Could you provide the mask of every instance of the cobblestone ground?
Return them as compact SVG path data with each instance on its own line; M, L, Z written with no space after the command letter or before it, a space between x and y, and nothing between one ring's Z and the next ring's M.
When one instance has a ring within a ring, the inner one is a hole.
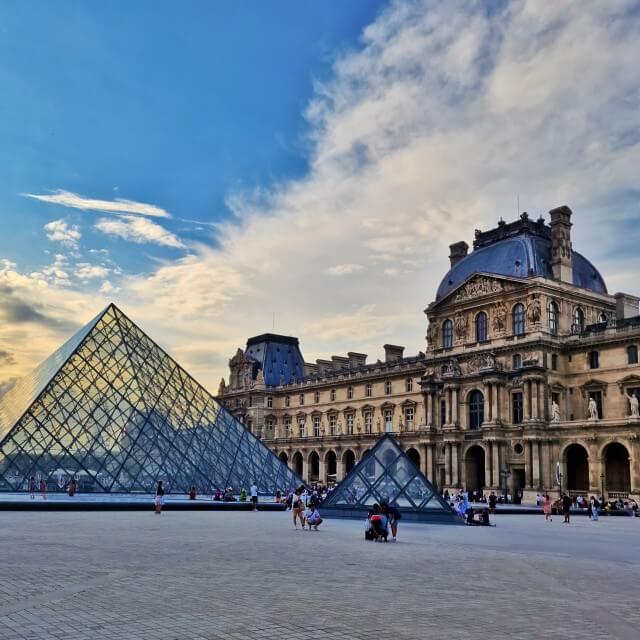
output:
M496 516L497 527L492 529L402 524L397 545L365 542L360 521L330 520L319 533L293 530L287 513L167 512L158 517L151 513L1 512L0 517L0 640L55 638L74 639L184 640L188 639L229 640L275 638L280 640L379 639L546 638L636 639L640 637L639 576L640 518L603 518L596 524L581 516L568 526L555 519L550 525L537 516Z

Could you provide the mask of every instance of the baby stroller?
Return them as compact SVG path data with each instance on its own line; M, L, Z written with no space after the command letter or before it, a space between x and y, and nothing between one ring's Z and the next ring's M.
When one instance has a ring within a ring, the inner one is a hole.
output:
M388 533L387 518L382 514L377 513L372 515L367 522L367 527L365 530L365 539L370 540L382 540L387 541Z

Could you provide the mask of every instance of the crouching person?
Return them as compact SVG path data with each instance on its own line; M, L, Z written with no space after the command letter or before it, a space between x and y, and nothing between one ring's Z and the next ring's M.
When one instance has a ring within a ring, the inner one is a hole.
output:
M307 525L309 526L309 531L313 527L318 532L318 527L323 521L318 510L315 504L308 509L307 513L305 513Z

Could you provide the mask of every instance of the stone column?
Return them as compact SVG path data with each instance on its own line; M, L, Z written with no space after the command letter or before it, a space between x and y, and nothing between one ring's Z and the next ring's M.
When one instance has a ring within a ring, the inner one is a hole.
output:
M553 488L551 480L552 475L551 472L551 460L550 456L549 443L547 440L543 440L540 444L541 470L541 482L542 488L546 491L551 491Z
M532 412L532 420L539 420L539 401L538 403L539 396L538 394L539 384L537 380L533 380L531 383Z
M540 449L539 442L536 440L532 442L532 484L533 488L537 489L541 487L540 476Z
M531 442L527 439L524 444L525 452L525 488L531 488L532 484L532 476L531 453Z
M433 404L434 400L432 391L428 391L426 395L426 425L430 427L434 425L433 416Z
M492 486L497 489L500 485L500 457L499 452L500 444L496 441L492 441L492 471L493 473Z
M500 386L498 382L494 382L492 386L493 387L492 392L493 393L492 400L492 421L496 423L500 421L500 403L499 405Z
M485 452L485 470L484 468L485 476L485 487L483 488L488 488L492 486L491 465L492 461L491 456L491 443L489 442L486 447Z
M451 391L452 395L451 402L451 424L458 425L458 389L454 387Z
M630 485L631 493L637 496L640 492L640 439L636 436L631 438L630 465Z
M434 444L425 444L425 475L430 482L434 481Z
M452 483L452 447L451 443L446 443L445 458L445 479L447 487L451 487Z
M486 382L484 384L484 418L486 422L493 422L492 411L492 387L490 383Z
M523 400L524 420L529 421L531 417L530 408L530 381L526 380L523 383Z
M322 455L319 455L319 466L318 471L319 482L323 484L326 484L326 475L325 477L326 467L325 462Z
M458 486L460 482L459 473L459 447L458 443L454 443L451 445L452 461L451 459L452 477L452 483L454 486Z
M336 481L339 482L344 478L345 474L345 467L344 463L342 459L342 452L336 452L337 461L336 462Z

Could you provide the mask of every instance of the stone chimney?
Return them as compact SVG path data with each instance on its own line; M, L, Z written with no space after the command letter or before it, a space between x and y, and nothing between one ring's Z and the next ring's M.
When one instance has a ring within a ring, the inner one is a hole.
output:
M348 352L347 354L349 361L349 368L357 368L366 365L367 355L368 354L364 354L356 352Z
M640 298L632 295L618 292L614 296L616 303L616 318L620 320L627 318L635 317L639 315L639 308Z
M343 369L348 368L349 364L349 360L347 357L335 355L331 357L332 363L332 367L334 371L339 371Z
M384 344L385 358L385 362L393 362L402 359L405 346L400 346L388 344Z
M554 278L573 285L572 251L571 234L571 220L572 210L567 206L562 206L557 208L550 210L550 220L552 247L552 269Z
M458 262L467 255L469 246L465 241L461 241L450 245L450 266L451 268Z

